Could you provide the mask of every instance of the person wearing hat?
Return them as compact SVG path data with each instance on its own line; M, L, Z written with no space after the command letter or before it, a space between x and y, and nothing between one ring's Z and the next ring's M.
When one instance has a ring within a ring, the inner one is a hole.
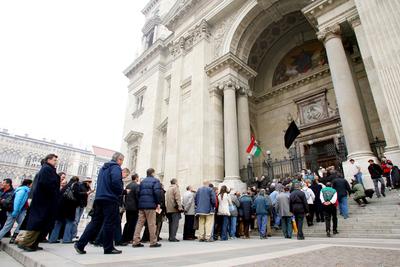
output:
M378 164L374 163L374 161L375 160L371 159L368 161L370 165L369 165L368 169L374 184L375 190L375 192L378 198L382 197L381 196L381 195L385 197L385 184L384 180L382 176L383 175L383 171L381 167ZM381 187L379 191L378 182L381 184Z

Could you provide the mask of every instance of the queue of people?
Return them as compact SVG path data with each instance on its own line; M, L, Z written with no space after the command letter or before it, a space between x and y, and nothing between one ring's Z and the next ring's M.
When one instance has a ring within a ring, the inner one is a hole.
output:
M160 234L164 219L168 219L168 242L179 242L177 235L180 220L184 218L183 240L196 240L203 242L225 241L238 238L249 239L251 232L257 232L260 239L267 239L272 233L272 229L281 230L284 238L291 239L295 233L298 240L305 240L303 229L305 221L310 228L316 223L325 223L327 237L338 234L338 220L337 209L344 219L349 218L348 199L351 194L361 208L368 204L367 197L372 197L371 190L364 188L363 174L359 165L351 159L354 176L350 184L333 166L313 174L309 171L305 170L291 178L270 180L265 177L255 179L256 183L244 192L237 191L223 184L217 187L207 180L196 190L190 184L182 195L178 180L173 178L166 190L160 180L155 177L155 170L151 168L147 169L146 177L140 180L138 173L130 176L129 168L121 169L125 157L117 151L108 162L100 169L95 194L91 187L91 179L81 180L75 176L67 181L65 173L56 173L57 155L49 154L42 162L42 167L33 180L26 179L15 190L10 179L4 179L0 193L0 240L9 234L16 221L18 225L9 243L17 243L18 247L26 251L42 250L38 243L47 241L51 243L74 243L75 250L80 254L86 254L85 248L88 243L103 247L104 254L121 254L115 246L126 246L131 243L134 248L144 247L144 243L149 242L151 248L161 247ZM374 184L377 197L385 196L385 187L399 188L399 169L389 160L384 159L380 166L371 159L368 169ZM90 213L91 220L80 237L76 242L78 226L91 194L94 200ZM123 214L126 214L126 223L122 229L121 225ZM123 181L130 177L130 182L124 187Z

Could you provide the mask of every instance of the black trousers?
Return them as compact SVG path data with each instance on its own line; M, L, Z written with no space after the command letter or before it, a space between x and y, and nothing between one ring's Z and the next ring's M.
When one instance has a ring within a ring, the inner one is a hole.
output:
M298 230L297 237L300 238L304 238L303 227L304 218L304 214L294 214L296 223Z
M122 238L123 242L129 242L133 240L133 237L135 229L138 219L138 211L134 211L128 210L126 212L126 222L124 226Z
M321 202L317 202L315 203L314 204L314 208L316 220L318 222L324 222L324 218L323 205Z
M195 238L195 234L194 225L195 215L185 215L184 230L183 235L183 239L193 239Z
M307 222L308 226L311 226L313 223L315 208L315 205L313 204L308 204L309 208L309 215L307 216L306 217Z
M179 220L181 219L181 215L179 212L175 212L173 213L167 213L167 216L169 224L169 240L175 240L179 225Z
M104 252L111 252L114 248L113 240L114 238L114 232L117 225L119 213L119 207L117 202L110 201L106 200L95 200L94 204L95 208L94 210L94 214L90 223L86 227L84 232L79 240L76 244L80 250L84 248L90 240L93 240L99 232L103 225L103 244Z
M331 226L331 220L332 218L333 226L333 231L337 231L337 226L338 222L337 215L337 209L335 205L331 204L332 205L324 206L325 223L326 225L326 231L329 232L330 232Z

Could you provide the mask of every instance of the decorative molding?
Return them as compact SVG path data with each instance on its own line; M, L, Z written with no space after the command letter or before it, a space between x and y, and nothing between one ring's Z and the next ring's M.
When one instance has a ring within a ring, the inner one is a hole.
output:
M165 132L167 131L168 123L168 118L165 118L160 124L157 128L157 130L159 130L161 132Z
M347 19L352 28L354 29L359 26L361 25L361 21L359 16L357 13L356 15Z
M132 114L132 117L135 119L142 115L144 110L143 106L142 108L139 109L134 111Z
M214 27L212 31L214 47L214 58L218 58L221 54L223 50L224 41L227 34L233 23L237 17L238 12L239 13L240 9L236 9L230 16L226 17Z
M145 35L147 35L155 26L160 24L161 22L161 20L159 16L157 15L147 21L145 24L142 29L142 33Z
M255 103L260 103L273 97L284 93L288 91L292 90L310 83L318 79L328 76L330 74L330 70L328 64L316 69L310 71L310 72L299 77L273 87L265 93L258 95L254 96Z
M129 78L129 76L141 67L147 63L150 58L156 54L160 53L165 47L164 43L162 40L158 39L150 48L143 52L141 56L140 56L129 66L123 72L125 76Z
M325 43L331 39L334 38L341 38L341 28L339 24L335 24L335 25L330 26L323 29L316 33L319 40Z
M205 70L207 75L211 77L212 76L224 69L228 68L232 68L238 72L238 73L242 74L248 79L253 78L257 76L257 72L250 67L241 60L231 52L228 52L228 53L222 56L215 60L211 63L205 66Z
M206 20L202 20L200 23L190 30L188 32L186 35L182 36L176 41L172 42L168 45L171 55L175 58L181 55L182 54L187 53L200 41L204 39L208 40L211 34L210 33L210 27Z
M199 0L177 0L176 2L170 10L166 15L163 21L163 25L165 25L170 31L174 31L175 28L178 24L181 19L189 13L194 11L195 10L195 6L199 3L203 2Z
M125 136L124 141L128 143L132 143L137 142L141 140L143 136L143 133L138 132L134 131L131 131Z
M138 90L134 93L134 97L135 95L136 97L144 94L147 88L147 86L144 86Z
M141 10L142 14L147 15L154 7L159 1L160 0L150 0L142 10L142 12Z
M349 0L316 0L304 8L303 7L302 12L306 17L311 24L316 28L318 27L318 23L317 18L322 15L337 7L343 3L347 2Z
M189 77L181 82L181 86L180 84L181 89L184 89L190 86L192 82L192 76Z

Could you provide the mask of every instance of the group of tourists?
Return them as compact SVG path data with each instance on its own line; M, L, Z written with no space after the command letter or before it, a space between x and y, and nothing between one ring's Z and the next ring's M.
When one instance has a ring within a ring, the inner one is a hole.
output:
M125 157L117 151L108 162L100 169L95 194L91 187L91 179L80 181L79 177L74 176L67 181L65 173L56 173L58 157L54 154L49 154L42 162L42 167L33 180L25 179L19 187L14 190L11 179L3 179L0 194L0 240L6 236L11 236L10 243L17 243L18 247L26 251L40 251L39 242L60 243L74 243L75 250L80 254L86 254L85 248L89 243L103 247L105 254L117 254L122 253L116 247L131 244L135 248L144 247L144 243L148 242L151 248L160 247L160 234L164 220L168 220L168 242L179 242L177 235L180 220L184 217L183 240L196 240L203 242L225 241L238 238L249 239L251 233L257 233L260 239L267 239L272 233L272 229L281 230L284 238L291 238L296 234L298 240L304 240L303 225L311 227L316 223L325 223L327 237L338 234L338 207L341 216L345 219L349 218L348 199L352 193L354 199L361 207L368 204L367 197L372 197L374 190L364 189L361 167L351 158L350 162L354 177L350 184L333 166L313 173L306 169L291 178L269 180L265 177L255 179L255 183L242 192L223 184L217 187L207 180L196 191L192 185L181 190L177 179L171 179L167 189L155 176L155 169L149 168L144 179L140 179L138 174L130 175L130 170L121 168ZM389 160L383 158L381 166L371 160L368 169L374 184L377 197L385 196L385 186L392 188L399 188L399 169ZM78 226L90 195L95 197L89 213L91 220L80 237L77 237ZM13 234L9 233L16 221L18 225ZM126 214L126 224L121 228L123 215ZM128 178L129 184L123 186Z

